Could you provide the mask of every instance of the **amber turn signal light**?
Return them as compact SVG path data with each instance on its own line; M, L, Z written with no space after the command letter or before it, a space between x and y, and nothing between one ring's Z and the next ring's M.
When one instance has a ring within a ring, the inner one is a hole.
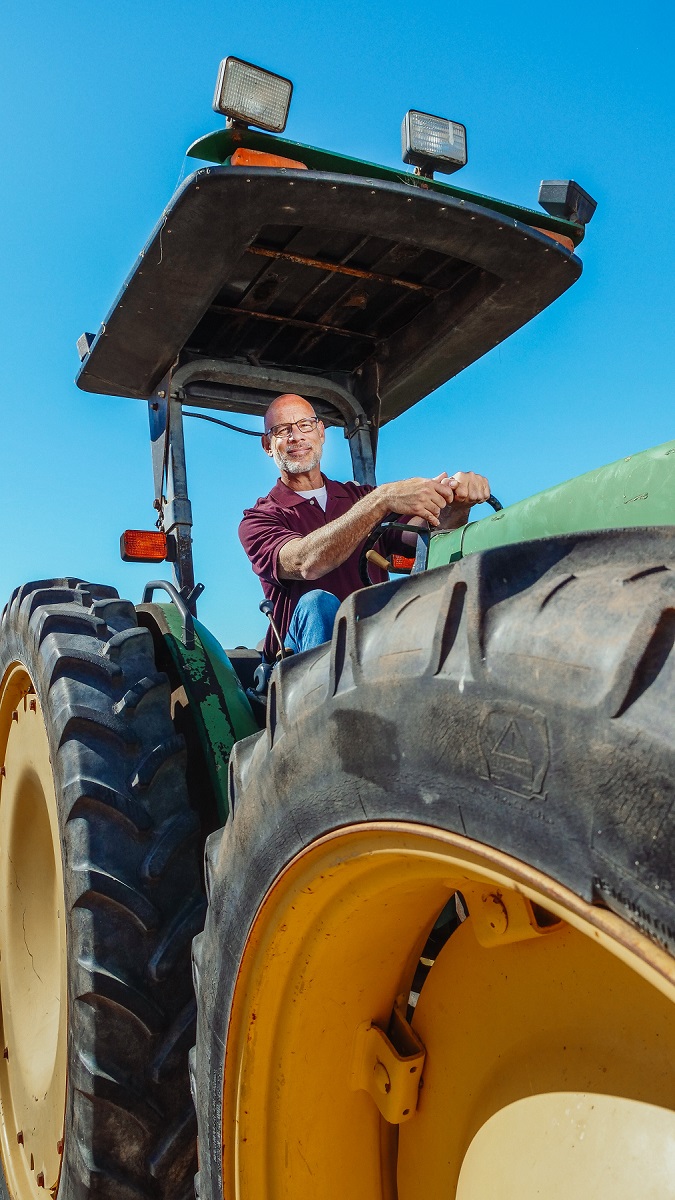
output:
M167 540L165 532L130 529L123 532L120 541L120 551L122 560L126 562L158 562L166 560L167 550Z
M391 571L402 573L407 573L411 572L415 562L415 557L409 557L398 554L393 554L391 561Z
M307 169L306 165L300 161L265 152L253 150L242 147L238 147L233 153L230 159L230 165L237 167L265 167L303 169Z

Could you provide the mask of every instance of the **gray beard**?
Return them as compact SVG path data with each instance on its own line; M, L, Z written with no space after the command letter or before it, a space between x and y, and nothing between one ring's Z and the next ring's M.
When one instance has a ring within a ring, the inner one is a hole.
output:
M312 470L318 466L321 460L321 451L316 451L309 460L301 462L290 457L280 451L274 451L274 460L277 466L281 469L292 475L308 472Z

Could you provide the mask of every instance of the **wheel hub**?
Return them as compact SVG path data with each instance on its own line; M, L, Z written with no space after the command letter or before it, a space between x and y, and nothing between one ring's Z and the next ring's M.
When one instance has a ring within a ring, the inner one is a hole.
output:
M222 1142L225 1192L258 1200L309 1200L316 1195L411 1200L423 1191L432 1200L456 1196L458 1175L472 1140L496 1113L535 1092L589 1095L605 1092L656 1116L653 1145L660 1147L673 1130L671 1052L675 1044L675 974L671 957L614 914L583 901L535 869L461 836L431 828L390 821L340 829L307 847L279 875L255 917L238 970L225 1051ZM456 891L467 901L469 915L433 961L410 1024L425 1059L419 1100L393 1113L377 1095L380 1085L391 1099L405 1074L418 1067L414 1048L399 1045L391 1013L410 996L410 981L435 920ZM488 1193L466 1176L461 1194L465 1200ZM624 1149L614 1139L602 1163L608 1168ZM526 1137L512 1153L525 1159L532 1148ZM376 1043L372 1054L363 1045L364 1034Z

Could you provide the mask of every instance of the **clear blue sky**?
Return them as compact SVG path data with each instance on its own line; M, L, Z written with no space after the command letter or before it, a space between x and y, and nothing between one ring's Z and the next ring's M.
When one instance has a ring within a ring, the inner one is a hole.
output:
M296 83L287 136L389 165L400 164L400 121L412 106L458 119L467 125L470 163L454 181L468 188L535 207L540 178L575 177L599 204L581 251L586 270L578 284L535 322L382 432L379 480L469 467L489 475L493 490L506 504L583 471L673 437L675 186L672 3L591 3L568 6L498 3L463 5L420 0L415 4L259 0L227 5L206 0L115 0L115 4L5 0L0 11L0 184L2 405L0 487L4 533L0 572L0 602L22 581L68 574L111 583L135 601L153 567L122 565L117 552L121 529L153 525L152 490L146 406L141 402L88 395L75 389L76 339L84 329L96 329L185 168L183 150L197 137L222 123L209 109L218 62L230 52L287 75ZM241 508L269 489L275 475L255 442L199 422L187 422L188 468L195 520L195 571L206 587L199 613L225 644L255 643L263 631L258 588L235 536ZM344 443L332 432L326 461L329 474L350 474Z

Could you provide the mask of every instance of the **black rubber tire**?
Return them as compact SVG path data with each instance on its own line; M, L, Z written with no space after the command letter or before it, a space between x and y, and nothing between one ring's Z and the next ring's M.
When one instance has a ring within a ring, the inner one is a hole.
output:
M184 744L171 725L167 676L156 672L150 632L138 627L134 607L110 588L65 578L28 584L14 591L0 625L0 679L12 662L23 662L37 692L48 732L59 814L66 907L69 1040L64 1150L58 1200L180 1200L191 1195L195 1163L195 1123L189 1092L187 1054L194 1037L194 1004L190 976L190 942L203 923L204 905L199 866L199 821L190 806L185 781Z
M223 1056L236 972L254 915L280 871L301 849L332 829L366 820L407 820L458 832L538 868L589 901L605 904L675 953L675 725L672 718L675 687L675 529L654 529L565 536L483 552L452 566L361 591L342 604L331 644L280 663L270 690L267 731L237 744L230 764L232 814L226 826L207 841L206 870L209 905L205 929L192 948L198 998L197 1046L190 1063L198 1111L201 1200L221 1200Z

